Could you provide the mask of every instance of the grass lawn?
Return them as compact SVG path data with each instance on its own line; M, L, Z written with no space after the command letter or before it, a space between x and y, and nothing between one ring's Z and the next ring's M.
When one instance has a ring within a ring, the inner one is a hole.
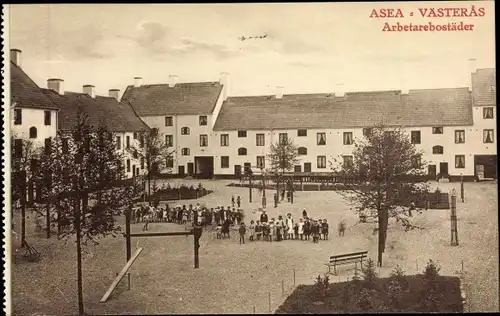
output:
M311 217L328 219L332 233L330 240L315 244L303 241L263 242L249 242L242 246L235 240L216 240L212 233L205 231L200 241L200 269L193 269L193 236L142 238L132 239L132 251L141 246L145 249L131 268L131 291L127 290L124 280L106 303L97 303L125 263L125 241L123 237L102 239L99 245L89 248L83 263L85 309L90 314L243 313L268 313L277 309L292 291L294 284L313 284L316 276L328 270L324 265L330 255L348 252L367 250L370 257L376 259L377 235L373 233L374 223L359 224L357 217L336 192L296 192L295 204L283 203L274 209L270 202L273 192L267 191L269 217L291 213L297 218L305 207ZM406 232L398 223L390 222L384 265L377 272L382 278L387 277L396 265L400 265L407 275L420 273L428 260L432 259L442 267L440 275L455 276L463 262L468 278L467 287L470 311L498 311L498 234L497 185L490 183L465 183L466 201L457 205L459 246L451 248L449 210L430 210L413 216L413 223L426 229ZM27 241L41 252L42 258L38 263L19 262L11 266L12 282L12 315L26 316L41 313L49 315L73 315L77 310L76 277L76 248L73 242L65 243L54 238L45 239L44 233L35 233L33 219L27 220ZM213 208L217 205L230 205L231 196L241 196L247 223L260 215L256 210L260 201L259 190L253 190L254 203L248 203L248 188L227 187L228 181L201 181L204 187L215 192L196 200L174 202L170 205L201 203ZM153 223L150 232L185 230L176 224ZM353 276L351 268L346 266L339 269L339 276L332 278L331 283L340 283ZM346 221L347 229L344 237L335 236L336 225L342 219ZM182 183L197 186L198 180L171 180L171 185ZM440 184L440 190L447 191L453 187L460 188L457 183ZM141 224L134 224L131 231L141 231ZM15 213L16 227L20 225L19 215ZM123 223L123 217L117 217L118 222ZM269 309L269 292L272 298Z
M424 278L421 275L403 277L408 286L403 290L399 300L399 308L395 309L391 307L390 298L388 295L390 279L386 278L377 279L370 293L368 304L363 307L356 303L360 296L360 291L363 287L363 285L354 286L354 281L330 284L326 297L321 295L318 291L316 285L301 285L294 291L278 309L275 314L319 314L377 312L452 312L459 313L463 312L460 288L460 280L456 277L438 277L438 284L439 294L436 304L436 309L430 310L425 304L426 290Z

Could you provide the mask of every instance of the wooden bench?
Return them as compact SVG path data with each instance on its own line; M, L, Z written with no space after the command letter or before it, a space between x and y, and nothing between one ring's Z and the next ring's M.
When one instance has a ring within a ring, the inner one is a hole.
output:
M328 266L328 270L327 274L330 274L337 275L337 272L336 267L339 265L354 263L357 264L357 262L361 262L361 269L362 267L363 259L367 258L368 251L360 251L362 252L358 252L336 255L330 256L329 261L330 262L324 265ZM331 272L331 268L333 265L334 269L333 273Z

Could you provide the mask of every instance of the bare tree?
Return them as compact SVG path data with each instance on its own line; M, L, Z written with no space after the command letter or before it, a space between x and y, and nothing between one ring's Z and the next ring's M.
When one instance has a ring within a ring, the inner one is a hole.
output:
M45 172L39 174L38 183L44 184L43 197L56 210L58 223L62 220L69 224L59 236L60 239L68 239L76 235L77 255L77 277L79 315L84 315L82 272L82 252L88 243L97 244L99 239L109 235L115 236L120 230L113 216L117 211L131 204L139 189L131 185L115 186L123 178L122 155L115 150L112 135L104 126L94 127L89 124L87 116L79 110L77 121L71 132L67 133L60 131L52 143L50 150L41 161L41 167ZM46 207L40 203L39 207Z
M299 163L297 148L292 139L288 137L280 139L275 143L270 145L270 151L268 156L270 163L270 169L276 176L277 193L279 196L279 187L281 179L285 172L293 170L294 166Z
M173 150L170 143L168 143L165 136L157 131L159 130L155 128L139 133L139 146L133 146L128 149L135 159L140 159L141 166L145 165L146 174L145 175L148 187L147 195L150 196L152 187L156 187L156 176L161 173L170 172L170 163L173 162Z
M33 179L38 167L38 162L43 149L30 139L22 138L16 135L12 135L11 146L11 167L12 195L11 201L15 204L19 205L21 209L21 246L25 246L26 236L26 209L28 201L27 194L30 196L30 202L32 202L33 196ZM15 208L12 205L12 210Z
M381 125L377 125L367 130L363 139L355 141L352 155L343 157L342 163L335 159L333 168L343 180L345 187L345 191L339 191L347 201L356 206L356 211L362 212L375 210L378 221L378 265L382 266L382 255L385 250L385 244L387 236L388 221L390 217L396 218L408 229L416 228L402 213L406 211L408 206L426 190L422 152L417 150L406 133L400 128L388 128Z

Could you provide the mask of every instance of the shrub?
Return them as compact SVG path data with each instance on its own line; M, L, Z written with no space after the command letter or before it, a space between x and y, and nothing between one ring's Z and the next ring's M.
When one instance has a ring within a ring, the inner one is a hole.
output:
M323 299L328 295L329 283L329 278L326 274L323 278L319 275L318 276L315 280L315 288L314 286L315 293Z
M425 268L424 273L423 275L428 285L431 286L435 285L438 277L439 275L440 267L430 259L429 260Z
M376 269L374 261L370 258L367 262L365 267L362 269L363 279L364 280L367 287L368 288L372 289L374 287L377 276Z
M364 288L359 292L359 294L356 298L356 305L364 312L370 311L372 307L372 295L371 290Z
M400 266L398 264L392 271L390 275L390 279L393 280L397 281L403 290L406 290L408 287L408 282L404 272Z

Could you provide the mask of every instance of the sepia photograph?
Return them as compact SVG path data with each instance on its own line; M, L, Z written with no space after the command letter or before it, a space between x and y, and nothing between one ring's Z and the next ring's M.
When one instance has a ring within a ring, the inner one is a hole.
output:
M417 313L499 312L499 242L495 36L495 1L409 1L386 2L143 4L2 4L3 168L4 220L4 313L9 316L80 315Z

